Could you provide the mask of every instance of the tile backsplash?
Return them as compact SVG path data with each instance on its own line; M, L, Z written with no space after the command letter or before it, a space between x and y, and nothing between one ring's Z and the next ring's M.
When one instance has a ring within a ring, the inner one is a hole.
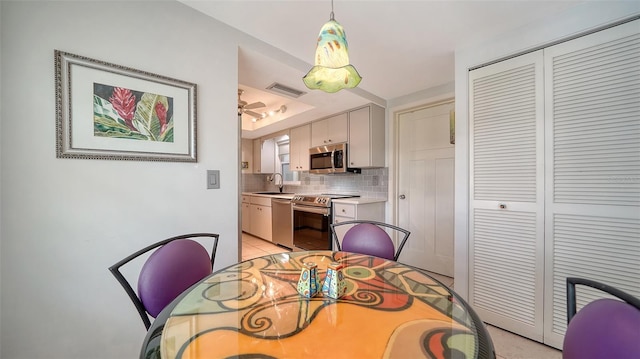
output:
M300 172L300 181L301 185L285 185L283 190L284 192L312 194L326 193L339 194L358 194L362 197L373 198L382 198L387 199L388 195L388 168L377 168L375 169L362 169L362 173L358 174L349 173L345 174L326 175L312 174L305 172ZM242 174L242 192L248 192L265 191L278 190L272 183L267 181L268 175L262 174Z

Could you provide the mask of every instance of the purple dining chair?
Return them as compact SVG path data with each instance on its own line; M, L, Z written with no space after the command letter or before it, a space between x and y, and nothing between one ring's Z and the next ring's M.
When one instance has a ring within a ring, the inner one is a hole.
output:
M172 301L184 291L213 272L212 271L219 235L208 233L196 233L172 237L146 247L128 256L112 266L109 269L123 287L134 304L147 330L151 324L149 316L154 318ZM146 260L138 276L137 294L120 271L122 266L155 249L156 249ZM192 238L212 238L213 244L210 256L204 247Z
M582 278L567 278L567 306L568 324L564 339L562 355L564 359L628 358L640 358L640 299L634 297L627 293L605 284ZM584 285L601 290L620 299L603 298L595 300L585 305L581 310L576 313L576 295L575 288L576 284Z
M332 235L338 251L343 251L371 255L391 260L397 261L406 242L410 234L408 230L392 225L381 222L364 220L352 220L331 224ZM392 240L385 228L391 229L403 234L403 236L396 251ZM341 226L353 226L345 232L341 245L335 229Z

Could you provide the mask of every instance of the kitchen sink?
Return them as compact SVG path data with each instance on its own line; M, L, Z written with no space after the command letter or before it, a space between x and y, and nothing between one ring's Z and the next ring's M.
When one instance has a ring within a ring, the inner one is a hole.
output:
M254 192L254 194L271 195L285 195L292 194L294 193L280 192L275 191L271 192Z

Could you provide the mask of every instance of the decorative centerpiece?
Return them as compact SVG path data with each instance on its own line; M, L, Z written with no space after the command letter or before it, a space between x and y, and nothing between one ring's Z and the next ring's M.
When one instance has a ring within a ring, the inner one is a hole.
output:
M303 296L307 298L314 297L318 292L320 287L319 282L317 270L317 265L312 262L308 262L304 264L301 272L297 287L297 291Z
M337 299L344 295L346 291L346 284L344 279L343 270L343 264L336 262L332 262L328 267L326 277L322 287L322 292L324 296L330 298Z

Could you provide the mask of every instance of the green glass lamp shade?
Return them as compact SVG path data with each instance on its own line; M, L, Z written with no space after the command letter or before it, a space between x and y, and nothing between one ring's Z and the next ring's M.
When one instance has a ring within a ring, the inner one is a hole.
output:
M325 23L321 29L319 34L315 56L315 65L306 75L303 79L306 86L311 89L319 89L329 93L333 93L345 88L354 88L360 83L361 77L353 66L349 64L348 47L345 33L343 27L336 20L331 20Z

